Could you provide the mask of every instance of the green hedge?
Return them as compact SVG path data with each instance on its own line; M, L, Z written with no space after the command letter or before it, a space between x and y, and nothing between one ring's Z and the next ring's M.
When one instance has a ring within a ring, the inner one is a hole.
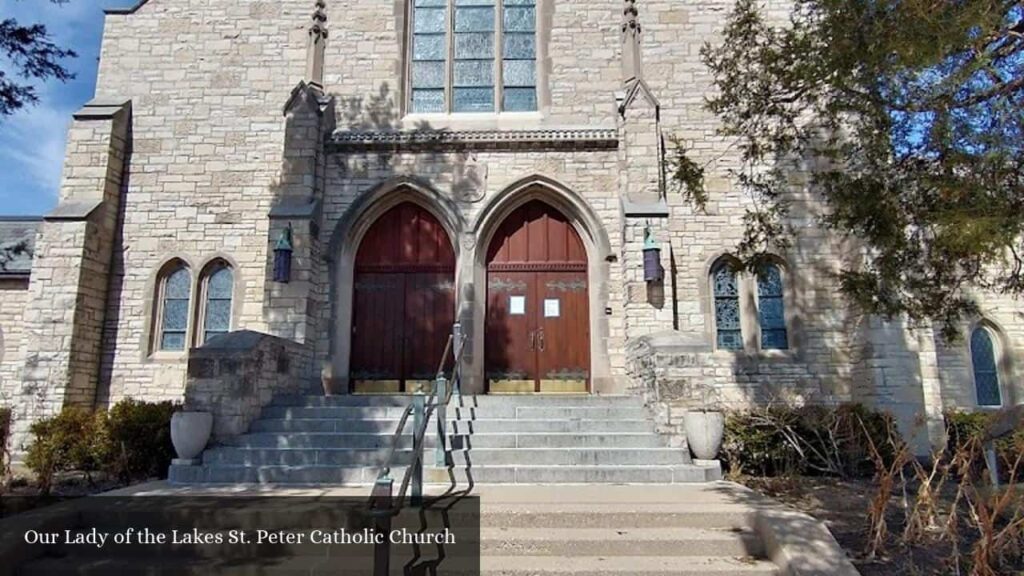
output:
M890 416L855 403L835 407L813 406L796 407L776 406L727 413L722 455L723 464L732 472L764 476L823 475L843 477L871 477L876 469L871 459L868 438L872 440L883 457L888 460L893 456L892 446L888 440L888 430L894 426Z
M180 407L172 402L150 403L127 399L118 403L109 411L94 411L78 407L65 407L58 415L38 421L31 426L33 440L27 451L25 463L36 475L43 493L49 492L56 474L71 471L83 471L90 480L93 473L104 472L125 483L140 479L165 476L173 454L169 431L171 415Z

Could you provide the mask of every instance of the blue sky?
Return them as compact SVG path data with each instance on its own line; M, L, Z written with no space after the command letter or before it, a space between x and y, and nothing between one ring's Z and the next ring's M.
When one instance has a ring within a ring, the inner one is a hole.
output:
M54 81L37 86L40 102L0 121L0 215L38 215L49 211L56 205L67 130L72 113L93 97L103 22L103 9L135 5L136 0L71 0L62 4L55 4L46 0L0 0L0 19L14 18L24 25L37 22L46 25L51 36L58 45L74 49L79 57L68 61L64 64L78 76L67 84ZM8 68L9 64L0 55L0 67Z

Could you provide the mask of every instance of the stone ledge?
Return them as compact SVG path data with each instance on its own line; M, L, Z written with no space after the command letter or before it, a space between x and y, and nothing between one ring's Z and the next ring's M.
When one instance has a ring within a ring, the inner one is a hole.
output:
M328 147L331 152L355 152L373 150L400 151L413 150L552 150L608 150L617 148L619 141L617 129L588 129L489 130L426 130L404 131L390 130L368 131L337 131L329 138Z

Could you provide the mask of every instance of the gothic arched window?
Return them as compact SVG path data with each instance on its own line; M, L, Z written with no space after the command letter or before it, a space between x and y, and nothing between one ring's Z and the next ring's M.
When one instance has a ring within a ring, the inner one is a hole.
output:
M992 332L986 327L978 326L971 335L970 346L973 373L978 405L988 407L997 407L1002 405L1002 399L997 359L997 350Z
M200 344L217 335L229 332L231 328L233 291L234 287L234 277L232 269L226 262L218 261L208 266L201 277L201 286L203 297L203 306L200 319Z
M740 289L736 271L728 262L721 262L712 267L712 283L715 313L716 344L719 349L732 350L742 350L744 346L742 336L740 312Z
M156 332L158 336L157 343L157 349L164 351L181 351L185 349L187 340L190 296L191 290L191 275L188 266L181 262L175 262L165 268L159 278L159 311L157 317L158 324Z
M760 329L761 349L766 350L785 350L789 348L788 333L786 325L783 282L782 273L778 265L772 264L766 264L757 273L757 284L758 308Z
M537 110L536 64L537 45L535 0L413 0L410 78L410 111L415 113L513 112Z

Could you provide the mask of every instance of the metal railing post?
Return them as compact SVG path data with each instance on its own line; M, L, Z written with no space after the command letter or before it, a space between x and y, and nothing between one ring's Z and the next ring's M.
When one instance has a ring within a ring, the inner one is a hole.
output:
M462 372L459 365L462 361L462 348L464 344L464 339L462 326L460 322L456 322L453 326L452 334L453 350L453 355L456 365L453 366L452 377L453 394L461 395L461 378L455 377Z
M421 446L424 440L423 434L424 432L423 424L425 409L425 395L419 394L413 397L414 410L413 460L410 465L413 466L411 504L414 506L422 506L423 482L423 462Z
M446 413L447 386L447 381L443 376L437 378L435 384L437 392L437 403L436 410L438 439L435 450L435 465L439 467L445 467L447 463L446 460L446 425L447 418Z
M389 477L382 477L375 482L371 501L371 510L373 514L375 533L379 535L374 545L374 576L389 576L390 566L390 536L392 521L393 480Z

